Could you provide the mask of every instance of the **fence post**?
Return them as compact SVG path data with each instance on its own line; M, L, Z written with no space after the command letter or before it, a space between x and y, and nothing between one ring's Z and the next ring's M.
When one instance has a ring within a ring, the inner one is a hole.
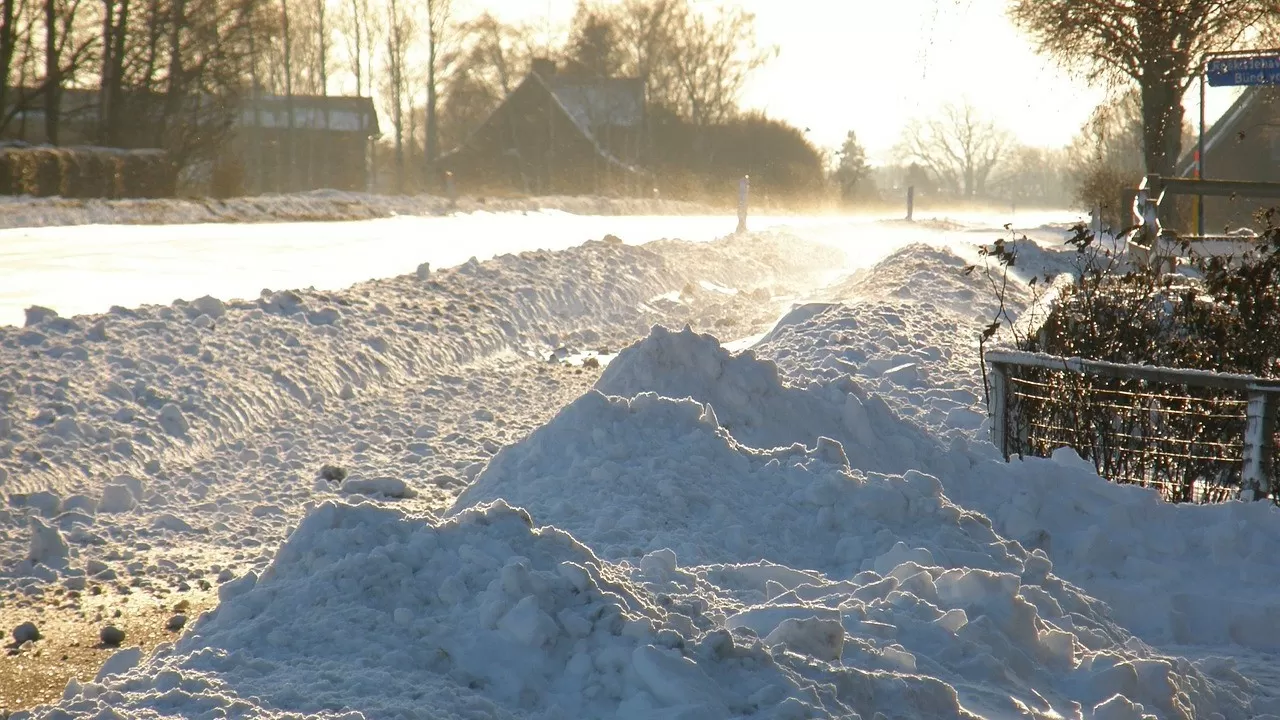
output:
M1090 212L1091 219L1090 226L1090 231L1095 238L1100 238L1102 233L1102 220L1101 216L1102 212L1100 206L1095 205Z
M907 188L907 212L906 219L909 223L913 221L914 190L914 185Z
M1008 394L1007 371L1003 363L988 361L988 375L990 383L989 394L989 410L991 417L991 438L993 443L1000 452L1003 459L1008 460L1009 456L1008 409Z
M744 175L740 180L739 187L738 220L737 232L742 233L747 231L747 226L746 222L747 218L748 197L749 189L749 175Z
M1273 438L1275 426L1275 395L1263 389L1250 387L1246 415L1246 427L1243 448L1243 468L1240 495L1240 500L1253 501L1267 498L1271 492L1270 481L1273 459Z

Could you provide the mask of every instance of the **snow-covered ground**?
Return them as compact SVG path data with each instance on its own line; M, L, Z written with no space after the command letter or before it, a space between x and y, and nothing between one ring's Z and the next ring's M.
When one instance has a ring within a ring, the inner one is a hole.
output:
M992 308L979 278L959 272L995 225L803 222L712 242L601 243L465 262L343 288L276 292L245 301L196 300L66 319L35 311L24 328L0 328L0 472L0 627L34 619L46 635L0 660L0 683L70 659L102 660L96 629L112 622L148 652L121 650L102 668L54 693L0 691L0 707L38 695L58 701L29 711L34 717L899 718L1258 718L1280 716L1280 567L1271 558L1280 538L1280 512L1266 505L1166 506L1144 490L1107 484L1070 452L1004 464L986 441L975 338ZM1038 264L1061 263L1050 248L1061 231L1037 225Z

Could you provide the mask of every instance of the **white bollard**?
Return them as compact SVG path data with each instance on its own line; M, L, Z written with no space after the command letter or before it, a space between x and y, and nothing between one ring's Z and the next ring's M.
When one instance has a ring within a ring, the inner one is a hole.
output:
M749 187L749 175L745 175L740 179L739 186L738 219L737 233L743 233L747 231L747 214Z

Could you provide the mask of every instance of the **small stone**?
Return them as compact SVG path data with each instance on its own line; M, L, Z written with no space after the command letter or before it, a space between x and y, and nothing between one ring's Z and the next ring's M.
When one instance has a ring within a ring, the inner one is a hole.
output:
M12 634L15 644L19 646L27 642L38 640L42 637L37 626L32 622L24 622L13 629Z
M340 482L346 479L348 475L347 470L339 466L324 464L319 471L319 477L324 480L331 482Z
M113 625L108 625L101 630L100 635L100 639L103 644L107 646L116 647L125 641L125 632L121 630Z
M180 630L185 626L187 619L185 615L181 614L176 614L171 616L166 624L167 629L172 632L176 632Z

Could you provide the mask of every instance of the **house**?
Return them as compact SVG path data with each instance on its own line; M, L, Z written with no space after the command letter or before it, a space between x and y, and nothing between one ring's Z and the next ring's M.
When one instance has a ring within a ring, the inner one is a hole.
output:
M260 95L243 102L232 139L233 157L240 160L245 191L250 194L328 189L351 191L368 190L371 143L379 134L377 115L371 99L360 97Z
M648 151L645 90L643 80L627 78L593 79L558 74L554 61L536 59L528 75L459 147L441 156L439 169L452 173L457 190L470 193L573 194L638 194L651 184L642 168Z
M1252 86L1245 89L1225 114L1211 127L1205 129L1203 177L1208 179L1280 182L1280 88ZM1243 227L1256 227L1255 213L1261 209L1280 205L1280 198L1232 198L1204 197L1205 233L1213 234ZM1183 156L1177 167L1178 176L1193 176L1195 172L1195 155L1197 147L1193 145Z
M291 97L255 94L243 99L231 114L233 129L228 143L211 165L235 171L242 192L249 194L327 189L367 191L372 142L379 134L377 116L370 98L296 95ZM100 135L100 92L95 89L64 88L60 97L59 146L94 144ZM30 89L12 88L9 95L13 103L26 99L21 108L10 107L5 114L14 113L0 135L0 140L17 140L38 144L46 142L43 95ZM161 94L128 95L127 128L119 144L135 148L158 146L158 121L147 121L158 117L165 98ZM196 184L208 182L207 172Z

